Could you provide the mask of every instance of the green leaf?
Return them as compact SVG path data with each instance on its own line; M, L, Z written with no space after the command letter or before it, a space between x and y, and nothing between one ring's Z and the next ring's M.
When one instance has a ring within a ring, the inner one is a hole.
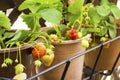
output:
M115 38L117 33L116 28L116 26L110 26L109 29L109 34L111 38Z
M103 36L107 33L107 29L108 30L106 26L103 26L103 28L101 28L100 32L98 34L99 36Z
M80 15L84 2L84 0L74 0L74 3L69 5L71 6L68 7L68 12L72 13L73 14L78 14L79 13Z
M68 21L72 23L81 15L79 14L72 14L68 15Z
M102 6L97 6L97 9L96 7L98 14L100 14L102 16L107 16L110 12L110 7L106 5L100 5Z
M34 25L34 17L31 15L22 15L23 20L28 26L31 30L33 29Z
M25 0L24 3L23 1L21 5L20 5L18 9L20 10L29 9L29 7L33 6L36 2L33 0Z
M35 18L40 19L40 17L41 15L37 15L37 14L22 15L23 20L28 26L30 29L33 30L34 26L35 26L35 23L37 25L37 28L36 29L38 29L40 27L39 20L37 21L35 20ZM36 22L35 21L36 21Z
M45 9L45 7L49 7L53 5L55 3L60 2L60 0L25 0L19 7L18 9L21 10L29 9L32 13L35 13L40 9L44 7Z
M55 9L43 9L45 10L40 10L40 13L43 19L45 19L45 20L54 24L58 24L62 19L62 13L59 11Z
M107 5L111 3L107 0L101 0L100 3L100 5Z
M120 9L115 5L113 5L110 7L112 12L116 19L119 19L120 17Z
M58 2L60 2L60 0L39 0L40 2L42 4L52 4ZM37 0L35 0L37 1L39 1Z
M15 33L13 32L5 32L4 35L3 39L4 37L4 39L8 38L8 39L14 36Z
M17 30L15 33L14 37L10 39L10 40L5 43L8 44L9 44L14 41L14 42L19 41L23 41L29 37L27 36L31 34L31 32L27 30Z
M93 8L90 8L88 12L88 16L90 17L90 22L93 26L94 24L94 27L97 27L98 23L101 21L102 17L97 13L97 9L95 7L91 7Z
M2 36L5 31L5 29L0 29L0 36Z
M63 3L62 2L58 2L53 5L54 7L55 8L60 11L64 10L63 9Z
M11 24L9 19L4 13L0 11L0 26L2 26L4 28L9 30L11 28Z

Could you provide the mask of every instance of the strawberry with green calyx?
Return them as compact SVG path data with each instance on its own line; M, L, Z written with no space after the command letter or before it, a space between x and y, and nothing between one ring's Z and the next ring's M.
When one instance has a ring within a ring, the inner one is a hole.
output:
M104 37L102 37L101 36L100 41L103 42L107 41L108 38Z
M91 43L92 42L92 38L88 38L88 42Z
M89 46L89 44L88 40L84 39L81 41L81 45L86 48L90 47Z
M15 74L18 74L23 73L24 69L25 69L24 65L19 63L19 65L18 63L15 67Z
M42 63L40 60L35 60L34 63L34 65L40 67Z
M47 54L41 58L41 61L45 64L43 65L50 66L51 65L54 59L54 53L51 49L47 49Z
M46 53L46 48L44 44L42 43L37 43L34 47L32 51L32 55L37 58L42 58Z
M67 30L67 35L69 39L74 40L78 38L78 34L77 30L73 29L72 29L68 31Z
M9 58L7 58L3 61L7 64L8 64L8 65L13 63L13 60Z
M7 65L9 65L10 63L10 66L13 62L13 60L9 58L6 58L2 64L1 67L7 67Z
M8 66L7 65L6 63L2 63L1 67L3 68Z
M50 40L53 42L59 42L58 36L55 34L51 34L50 36Z
M18 63L18 59L15 59L15 63Z
M54 59L54 54L51 54L43 56L41 60L44 64L44 65L49 66L51 65Z

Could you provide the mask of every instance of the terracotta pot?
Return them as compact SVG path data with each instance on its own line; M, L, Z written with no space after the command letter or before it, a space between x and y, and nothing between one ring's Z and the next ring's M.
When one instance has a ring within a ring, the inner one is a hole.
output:
M96 68L97 72L99 70L111 70L113 65L114 64L117 57L120 51L120 39L119 39L117 40L116 40L110 43L108 48L106 48L104 47L101 55L97 64ZM85 65L91 68L93 68L95 62L98 54L98 52L100 48L99 48L95 50L94 50L89 53L88 52L85 56ZM120 60L119 60L116 66L116 67L120 66ZM116 35L120 36L120 29L118 29L118 34Z
M10 49L10 57L13 61L13 64L12 65L8 65L8 67L4 68L2 68L0 67L0 77L13 78L15 76L15 72L14 68L16 64L14 61L16 59L16 55L18 48L14 47L16 48L5 49L1 49L0 52L0 65L3 63L3 57L4 59L3 55L4 57L4 52L5 50L6 57L7 59L7 52L8 54ZM33 65L33 61L31 53L31 46L29 45L25 45L20 48L21 52L22 63L25 67L25 71L24 71L27 75L27 77L31 77L31 76L35 75L35 66Z
M54 44L55 48L55 58L53 63L52 66L64 60L66 60L66 59L71 57L81 52L85 51L85 47L84 49L81 45L80 47L80 40L69 40L71 41L67 41L60 43L62 44ZM84 60L84 56L80 56L82 57L77 58L71 62L71 63L66 76L65 79L66 80L71 80L69 79L74 80L81 80L83 65ZM57 68L52 70L49 72L48 72L39 78L42 80L49 80L47 79L52 80L60 80L61 77L64 70L65 64ZM42 66L41 65L40 70L43 70L47 68L46 66Z

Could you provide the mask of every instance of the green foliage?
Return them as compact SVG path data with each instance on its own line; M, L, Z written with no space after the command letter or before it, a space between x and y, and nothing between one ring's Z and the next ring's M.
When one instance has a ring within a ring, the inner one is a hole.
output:
M100 21L102 17L97 13L97 9L94 7L92 7L92 9L91 7L88 13L88 14L90 18L90 23L95 27L97 27L99 22L100 22ZM93 18L93 16L94 16L94 17Z
M28 24L29 27L31 24L28 23L31 22L27 19L28 18L31 17L31 20L35 21L33 23L32 26L34 27L38 24L36 23L38 23L40 18L42 18L49 22L53 23L54 24L58 24L62 19L62 12L61 14L63 4L62 4L60 0L26 0L19 6L19 10L23 10L28 9L31 11L32 14L32 18L31 16L31 14L26 17L27 18L24 17L23 16L23 20L24 18L26 19L24 21ZM38 17L37 18L37 19L34 18ZM36 24L36 25L33 25L34 24ZM37 28L36 29L37 31Z
M27 24L30 29L30 30L34 31L35 30L39 30L40 26L39 22L40 16L39 15L30 13L29 15L24 14L23 16L22 14L23 21Z
M40 12L43 19L47 20L47 21L55 24L59 23L62 17L61 12L57 11L59 10L53 9L43 9L45 10L41 10ZM48 16L48 14L49 14L49 15Z
M110 2L107 1L109 0L101 0L101 1L100 5L98 5L89 9L88 14L90 18L90 23L94 26L92 27L97 27L101 29L99 33L97 33L99 37L100 36L104 36L105 34L109 34L110 38L112 38L116 37L116 24L115 19L119 19L120 17L120 11L116 5Z
M9 30L11 25L10 21L6 15L1 11L0 12L0 26L1 26L6 29Z
M68 8L68 20L71 24L72 23L77 19L79 19L80 15L82 15L82 10L84 2L84 0L75 0L74 3L69 5Z
M75 2L68 7L68 12L69 12L73 14L80 14L84 3L84 0L75 0Z

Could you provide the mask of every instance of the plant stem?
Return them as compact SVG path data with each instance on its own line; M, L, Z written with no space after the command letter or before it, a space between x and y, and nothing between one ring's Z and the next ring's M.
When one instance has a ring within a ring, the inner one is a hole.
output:
M0 42L3 48L5 48L5 46L4 42L0 39Z
M49 44L47 40L44 36L39 36L39 38L42 38L46 44L46 47L49 48Z
M83 5L82 7L79 19L80 22L79 23L78 29L77 30L79 31L82 25L83 19Z
M34 18L34 24L35 22L32 32L34 32L37 28L37 22L39 21L39 17L38 19L36 15Z
M5 60L5 56L6 52L5 54L6 51L4 49L4 62Z
M57 33L57 34L60 38L61 39L62 38L61 33L56 25L53 25L54 28Z
M20 64L22 61L21 60L21 56L20 45L19 48L19 56Z

